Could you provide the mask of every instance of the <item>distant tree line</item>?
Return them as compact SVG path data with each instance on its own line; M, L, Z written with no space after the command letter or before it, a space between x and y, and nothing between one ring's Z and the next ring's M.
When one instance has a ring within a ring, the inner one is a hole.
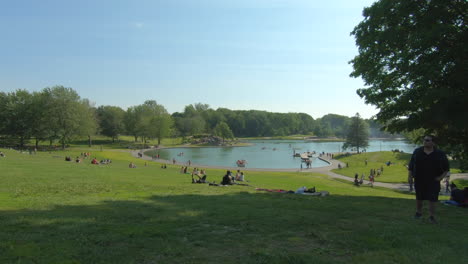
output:
M303 113L276 113L254 110L231 110L224 108L212 109L206 104L198 103L186 106L183 113L175 112L172 115L177 133L181 136L186 136L204 133L212 133L216 126L220 122L225 122L236 137L262 137L296 135L313 135L319 137L331 137L346 138L353 118L335 114L329 114L317 119L313 119L310 115ZM370 137L389 138L402 137L397 134L394 135L380 130L380 125L374 120L363 120L367 125Z
M109 137L114 141L122 135L128 135L133 136L135 141L145 142L149 139L157 139L159 145L163 138L172 137L185 137L203 134L219 135L223 140L235 137L261 137L299 135L313 135L319 137L330 137L347 138L352 124L352 118L334 114L329 114L314 120L310 115L303 113L277 113L254 110L232 110L224 108L212 109L206 104L198 103L186 106L183 112L176 112L170 115L164 107L153 100L149 100L140 105L132 106L125 110L117 106L102 106L96 107L87 99L83 99L73 89L60 86L50 87L38 92L29 92L23 89L8 93L0 92L0 134L4 142L9 141L21 146L25 145L26 140L34 140L37 147L40 142L48 141L51 146L54 142L59 142L63 148L73 139L86 137L90 146L94 136L99 134ZM378 137L391 137L392 135L378 130L380 126L374 120L364 120L367 129L371 136Z

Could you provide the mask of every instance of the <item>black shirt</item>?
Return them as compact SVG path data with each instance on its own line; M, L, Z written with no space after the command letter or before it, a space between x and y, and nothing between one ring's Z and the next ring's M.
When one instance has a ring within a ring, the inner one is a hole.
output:
M419 147L414 151L409 164L409 170L412 171L412 174L415 178L416 182L425 183L434 183L436 178L442 175L443 172L449 171L449 165L447 157L445 153L440 150L435 148L429 155L424 152L424 147Z

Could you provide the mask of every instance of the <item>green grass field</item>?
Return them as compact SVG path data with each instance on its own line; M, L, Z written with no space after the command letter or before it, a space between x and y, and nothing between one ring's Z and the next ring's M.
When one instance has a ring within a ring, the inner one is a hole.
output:
M412 219L414 212L414 196L380 188L359 187L318 174L289 172L245 172L251 186L214 187L203 184L191 184L190 175L179 174L179 167L171 166L162 170L158 164L135 159L127 152L120 150L91 151L92 157L113 159L113 163L108 165L91 165L89 159L80 164L63 161L66 154L75 157L88 149L83 147L65 151L39 152L35 155L0 148L8 157L0 159L0 263L380 263L456 263L468 258L468 210L444 205L438 207L439 224L435 225L425 220L419 221ZM314 197L295 194L272 193L256 191L254 187L294 190L301 186L316 187L318 191L327 190L332 194L327 197ZM220 181L224 171L208 169L208 180ZM127 168L130 160L138 165L136 169Z
M377 170L383 168L383 173L378 177L375 180L379 182L394 183L406 183L408 179L408 173L407 166L411 158L411 154L387 151L380 152L374 152L355 154L338 158L341 162L348 163L349 167L344 167L341 169L334 169L333 172L346 176L354 178L355 173L359 173L359 177L363 174L365 175L367 180L371 169ZM461 172L454 166L451 161L451 173L457 173ZM389 160L392 164L389 166L385 165ZM365 160L368 160L367 165L365 164Z

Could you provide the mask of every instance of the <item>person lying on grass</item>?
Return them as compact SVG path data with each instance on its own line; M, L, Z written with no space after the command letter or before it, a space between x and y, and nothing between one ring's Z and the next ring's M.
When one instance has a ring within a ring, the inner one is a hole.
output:
M195 175L195 176L199 178L197 179L196 179L193 177L194 175L192 175L192 183L209 183L206 180L207 176L205 175L201 176L199 175Z

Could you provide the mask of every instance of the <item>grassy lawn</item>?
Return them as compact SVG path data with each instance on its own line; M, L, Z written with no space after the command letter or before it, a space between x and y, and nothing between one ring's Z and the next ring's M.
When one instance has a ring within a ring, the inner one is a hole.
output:
M108 150L91 152L92 157L113 159L112 165L91 165L89 159L83 163L65 162L64 156L76 157L83 149L76 149L63 152L40 152L36 155L23 154L12 150L0 149L8 156L0 159L0 263L378 263L455 263L468 258L468 209L439 205L438 210L440 224L434 225L425 220L419 221L412 219L414 212L414 196L379 188L359 187L331 179L324 175L308 173L245 172L251 186L214 187L202 184L190 184L190 175L179 174L179 167L171 166L163 170L156 164L133 158L127 152ZM294 190L301 186L314 187L331 192L329 197L316 197L255 191L255 187ZM220 181L224 171L208 169L208 180ZM127 168L130 160L137 164L136 170Z
M383 168L383 172L380 177L376 177L376 181L391 183L406 183L407 181L408 172L406 167L411 159L411 154L386 151L382 151L380 152L373 152L354 154L337 158L339 160L345 163L348 163L349 167L345 167L341 169L334 169L333 172L346 176L354 178L355 173L361 175L363 172L367 180L371 169L378 169ZM455 168L451 168L451 173L456 173L461 172ZM391 161L392 165L388 166L385 163ZM368 162L366 166L365 164L366 158ZM454 167L452 163L450 167Z

